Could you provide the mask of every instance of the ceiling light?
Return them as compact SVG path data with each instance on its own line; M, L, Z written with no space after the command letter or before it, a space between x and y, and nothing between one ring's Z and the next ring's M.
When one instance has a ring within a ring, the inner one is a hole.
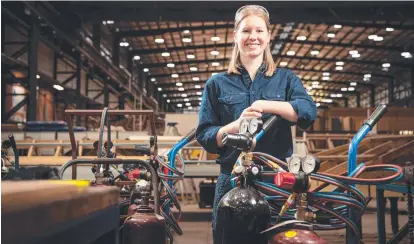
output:
M182 104L177 104L177 107L182 107Z
M316 84L311 86L314 88L318 88L318 85Z
M201 101L203 99L200 97L196 99L200 100L198 101Z
M335 34L333 33L328 33L327 36L329 38L334 38L335 36Z
M375 35L370 35L369 34L368 39L373 40L379 36Z
M187 97L187 94L181 94L181 97Z
M281 61L279 65L283 67L287 66L288 63L283 61L282 63Z
M351 55L356 54L359 52L356 50L353 50L349 51L350 56Z
M351 55L353 56L351 57L355 58L359 58L361 55L358 53L356 53Z
M342 97L344 95L340 94L336 94L337 97Z
M295 39L302 41L305 41L307 39L306 36L299 36Z
M326 77L322 77L322 79L327 81L327 80L331 79L329 77L325 76Z
M387 68L389 68L391 66L390 63L384 63L383 62L382 67Z
M336 62L337 67L338 66L340 66L344 65L344 62L340 61L338 62Z
M164 43L164 39L160 38L156 38L155 41L157 43Z
M318 108L321 104L320 103L316 103L316 105Z
M192 80L195 81L199 81L201 79L198 77L193 77Z
M161 55L164 57L169 57L170 55L170 53L168 52L163 52Z
M40 76L38 75L35 76L37 77L35 78L40 79Z
M184 91L184 88L183 87L179 87L178 90L179 91Z
M158 91L162 91L162 88L160 87L159 86Z
M380 36L378 36L374 38L374 41L383 41L384 38Z
M355 82L351 82L350 85L352 86L356 86L358 84Z
M188 109L193 109L193 107L191 106L189 106Z
M56 84L52 86L54 87L52 88L56 88L54 89L61 91L65 89L61 86Z
M220 37L216 36L212 37L211 36L211 41L215 41L213 42L218 41L220 40Z
M369 77L365 77L364 76L363 81L370 81L370 78Z
M176 86L180 86L179 87L183 85L181 82L177 82L176 85Z
M167 66L168 67L172 68L176 66L175 65L174 63L168 63Z
M329 76L331 74L329 72L325 72L324 71L323 76Z
M192 41L192 39L190 38L182 38L182 40L183 42L188 43Z
M143 70L144 72L148 72L150 70L148 68L144 68Z
M167 103L170 103L170 101L171 100L167 99Z
M341 90L342 91L346 91L349 90L345 87L342 87Z
M355 89L355 87L350 87L349 86L348 91L354 91Z
M199 105L201 105L201 102L199 102Z
M187 98L185 98L184 101L187 102L190 100Z
M136 55L132 58L135 60L140 60L140 56Z
M154 82L156 81L156 78L151 78L151 81Z
M335 97L333 98L337 97L337 94L330 94L330 97Z
M338 29L342 28L342 25L337 24L333 26L335 27L334 28Z
M180 76L177 74L172 74L171 77L174 78L178 78Z
M309 85L306 89L309 91L311 91L313 88L310 86Z
M387 68L382 68L382 71L384 71L388 72L390 70Z
M128 47L129 45L129 43L125 41L121 42L118 44L121 46Z
M188 106L191 106L191 103L187 103L184 105Z
M196 95L202 95L202 92L196 92Z
M315 81L311 83L314 85L318 85L320 83L317 81Z
M195 89L200 89L202 87L199 85L195 85Z
M286 54L289 56L291 56L295 55L295 51L288 51Z
M189 34L190 32L190 30L184 30L183 33L185 34Z
M405 58L412 58L412 54L409 52L402 52L401 55L402 56Z
M195 57L195 55L193 54L188 54L187 57L189 59L194 59Z
M166 98L167 96L167 94L163 94L163 97Z
M394 28L391 28L390 27L386 28L387 33L388 32L390 32L394 31Z
M221 65L217 62L214 62L210 65L214 66L218 66Z
M199 69L196 67L190 67L190 71L197 71Z
M319 51L317 50L313 50L310 52L312 53L310 54L315 56L319 54Z
M364 74L364 78L370 78L371 76L371 74Z
M109 24L114 24L114 21L112 20L107 20L106 23Z
M343 67L342 66L338 66L334 69L339 70L343 70Z
M213 50L209 53L214 56L215 56L219 55L219 51Z
M217 74L219 74L214 72L213 71L212 76L213 76Z

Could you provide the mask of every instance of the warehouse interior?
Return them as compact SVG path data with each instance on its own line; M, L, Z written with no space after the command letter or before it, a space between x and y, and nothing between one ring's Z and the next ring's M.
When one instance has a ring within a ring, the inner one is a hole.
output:
M285 2L273 1L252 3L232 1L172 2L61 1L52 2L8 1L1 4L2 79L1 83L2 233L4 243L143 243L212 244L212 209L215 187L221 166L216 163L218 155L206 151L196 139L195 130L199 122L200 107L207 80L228 70L234 44L234 21L236 11L245 4L259 4L269 11L271 26L270 50L277 68L291 70L298 76L317 107L316 120L307 130L292 125L293 156L286 159L275 159L254 151L250 144L241 150L250 168L236 177L234 189L241 187L243 177L255 177L251 156L272 169L275 184L253 181L259 198L265 200L269 214L268 232L255 235L268 236L266 243L376 243L381 244L414 243L413 185L414 179L414 2L357 1L353 2ZM282 189L276 181L285 174L297 175L286 168L296 158L302 163L309 155L318 165L318 170L306 175L306 189L300 192ZM287 212L281 212L290 200L297 199ZM247 134L248 141L259 140L256 134ZM265 176L264 168L257 166Z

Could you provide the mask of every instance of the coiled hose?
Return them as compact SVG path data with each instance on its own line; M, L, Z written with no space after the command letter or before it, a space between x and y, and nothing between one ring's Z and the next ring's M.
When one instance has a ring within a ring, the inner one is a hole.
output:
M382 165L366 166L363 164L359 165L351 177L339 175L334 175L325 173L311 174L310 178L324 183L312 191L308 192L308 203L311 209L316 215L316 223L313 225L316 230L326 230L341 229L348 226L357 237L361 240L360 232L357 226L348 216L349 209L355 211L358 215L362 216L367 205L367 201L363 194L352 185L354 184L373 185L388 184L400 180L403 176L403 171L400 166L384 164ZM281 209L284 203L291 194L291 192L277 187L275 184L264 181L254 180L253 182L256 187L269 203L272 215L271 219L273 225L277 217L277 215ZM275 175L287 168L287 164L268 154L256 152L251 152L256 162L265 166L270 167L274 171L263 171L258 174L264 178ZM376 171L378 170L395 172L391 176L374 179L364 179L358 178L362 173ZM296 209L291 208L282 216L282 220L293 220ZM332 192L319 192L328 185L332 185L336 187ZM239 175L231 180L237 182ZM342 192L347 191L347 193Z
M185 163L182 157L179 152L186 144L190 142L195 138L195 134L196 130L194 129L181 140L172 148L168 154L168 162L165 162L159 155L155 159L162 167L158 168L157 172L161 182L160 191L161 196L160 199L162 203L160 213L165 218L167 225L167 234L173 244L173 237L170 228L179 235L184 234L178 223L178 220L181 216L181 207L177 199L176 193L177 189L176 190L175 184L180 180L184 179ZM171 203L178 211L178 218L175 217L171 210ZM178 158L178 164L175 163ZM181 165L178 169L177 165Z

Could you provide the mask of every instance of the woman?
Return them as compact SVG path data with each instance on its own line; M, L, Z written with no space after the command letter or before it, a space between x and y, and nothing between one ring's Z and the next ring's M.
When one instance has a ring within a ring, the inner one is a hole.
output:
M215 229L215 220L216 208L222 196L231 189L230 176L233 166L241 152L231 147L223 146L221 141L224 133L238 133L240 120L247 117L261 117L264 121L272 114L279 115L284 120L266 133L258 143L255 150L269 154L283 160L291 156L293 149L291 131L290 127L295 124L304 129L312 125L316 118L316 105L304 88L300 79L291 70L277 68L272 57L269 44L271 36L270 30L269 13L265 8L257 5L247 5L239 9L235 14L234 47L228 71L212 76L206 83L200 108L199 121L196 133L197 140L206 151L220 155L216 161L220 166L220 172L216 185L213 209L213 234Z

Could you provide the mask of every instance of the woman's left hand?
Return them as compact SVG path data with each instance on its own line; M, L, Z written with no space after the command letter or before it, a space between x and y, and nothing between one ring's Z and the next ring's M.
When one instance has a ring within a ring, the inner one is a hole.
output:
M264 112L262 113L266 113L268 109L267 106L268 108L268 101L264 100L258 100L254 102L251 106L251 107L255 108L260 109Z

